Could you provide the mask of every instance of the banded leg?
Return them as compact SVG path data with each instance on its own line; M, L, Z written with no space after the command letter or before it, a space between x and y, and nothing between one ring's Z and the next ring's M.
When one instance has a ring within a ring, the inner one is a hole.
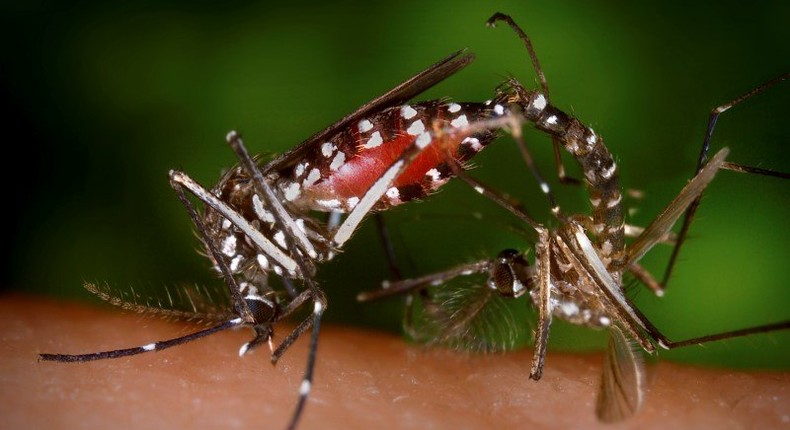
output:
M708 123L699 156L696 171L697 175L707 163L707 158L712 137L719 115L739 104L790 78L790 73L785 73L736 98L712 110L709 116ZM701 196L697 196L686 210L678 238L666 267L661 284L666 288L681 248L684 243L691 223L700 204ZM748 173L778 177L786 179L790 178L790 174L732 163L727 163L723 168L743 173Z
M540 83L541 89L548 103L551 104L548 83L533 46L531 40L528 36L514 21L510 16L497 12L486 21L486 25L495 29L497 21L502 21L508 24L524 44L528 52L533 68ZM552 136L553 149L558 178L561 183L575 185L582 185L582 181L566 175L561 153L561 143L558 137ZM531 166L531 158L526 151L526 147L523 142L516 142L528 167ZM534 175L534 170L530 167L530 169Z
M253 183L257 192L261 194L274 211L275 224L284 232L288 232L284 236L287 248L294 257L314 305L313 313L300 323L283 341L272 353L271 361L274 365L283 354L304 332L312 327L312 331L303 378L300 388L297 403L288 425L288 429L294 429L300 418L312 386L315 363L321 319L327 304L327 300L323 291L312 278L314 267L309 260L299 251L303 249L310 258L315 259L318 255L312 244L283 206L265 179L246 149L241 138L237 133L232 131L228 135L226 140L236 154L247 174L253 178ZM294 308L298 307L306 300L307 296L296 296Z
M151 343L137 347L84 354L49 354L47 353L39 354L40 359L46 361L71 362L82 362L117 358L135 355L150 352L159 351L205 337L218 332L244 324L243 318L236 318L218 325L196 332L175 338Z

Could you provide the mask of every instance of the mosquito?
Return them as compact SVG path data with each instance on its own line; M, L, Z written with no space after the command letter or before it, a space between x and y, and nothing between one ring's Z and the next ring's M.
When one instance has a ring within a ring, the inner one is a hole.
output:
M552 317L586 327L608 329L610 336L596 408L597 417L603 422L618 422L634 414L642 406L646 378L638 348L652 355L658 348L669 349L790 328L790 321L786 321L679 341L672 341L662 334L626 295L623 286L623 273L630 272L658 296L662 295L664 288L638 261L659 242L674 242L677 254L703 191L721 169L786 178L789 174L726 162L729 150L725 147L707 159L715 123L721 113L790 77L790 73L786 73L713 110L710 117L696 174L648 227L639 230L626 225L617 165L601 137L578 120L553 106L550 102L546 80L528 36L509 16L498 13L486 22L492 27L499 21L506 22L525 44L543 91L529 90L512 78L497 90L497 100L507 99L504 109L508 112L520 112L524 120L552 137L556 148L561 146L572 155L581 166L585 184L593 210L591 215L566 215L558 206L547 183L533 165L532 169L559 225L550 229L534 220L518 206L470 176L454 163L450 163L453 173L480 193L514 214L536 233L534 263L530 263L525 252L509 249L490 259L481 260L417 278L384 283L382 289L359 294L360 302L393 295L419 292L423 299L423 316L427 322L420 328L430 331L421 338L437 344L465 344L487 329L491 321L485 307L501 298L516 298L527 295L539 312L529 378L538 381L542 375ZM467 291L459 293L447 292L437 300L449 282L472 275L485 276L487 282L466 287ZM673 238L670 229L685 212L687 221L680 235ZM565 176L559 151L555 151L558 175L563 182L579 182ZM511 128L513 136L523 153L527 150L518 128ZM637 236L633 242L626 244L626 235Z
M306 331L312 329L306 365L297 403L288 425L293 429L300 418L312 386L320 322L327 305L325 290L314 280L317 266L332 259L368 214L422 198L436 191L452 177L454 166L462 165L496 138L498 128L513 120L514 116L506 114L499 99L481 103L455 103L443 99L410 104L409 100L470 64L475 56L460 50L431 66L269 162L250 155L238 132L227 133L226 140L240 162L228 171L213 188L207 189L182 171L169 171L169 182L191 219L215 271L221 275L227 288L231 309L224 313L230 316L205 329L176 338L131 348L83 354L39 354L42 361L81 362L122 357L162 350L232 328L243 326L252 328L254 337L240 348L239 356L266 342L271 350L271 362L275 364L289 347ZM183 313L151 308L113 295L108 289L87 285L88 289L110 303L132 310L182 317ZM274 325L300 309L312 302L312 313L304 319L275 348L273 344ZM215 307L204 309L200 299L191 303L193 312L206 320L217 313ZM203 212L197 209L189 194L205 205ZM282 289L275 288L272 277L280 277ZM328 221L314 212L330 213ZM452 163L444 158L449 151Z

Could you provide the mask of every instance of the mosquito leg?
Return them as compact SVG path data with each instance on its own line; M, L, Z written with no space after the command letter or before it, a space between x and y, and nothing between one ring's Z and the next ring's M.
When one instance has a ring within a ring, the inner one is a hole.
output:
M189 342L215 333L224 330L244 324L243 318L236 318L213 327L172 339L160 341L137 347L131 348L84 354L73 355L65 354L39 354L40 359L46 361L73 362L83 362L96 360L117 358L145 353L147 352L158 351Z
M662 240L683 212L692 204L697 201L699 197L714 177L723 164L729 151L726 147L718 152L680 192L629 247L625 268L637 262L656 244ZM678 237L675 249L682 243L682 237Z
M178 185L187 189L200 200L218 212L233 224L263 252L284 268L287 272L295 274L298 266L296 261L286 254L272 242L268 239L245 218L209 191L207 190L187 175L178 171L171 171L170 176L171 184Z
M293 280L287 277L281 277L281 280L286 291L291 298L295 298L298 294L294 285Z
M668 350L687 346L746 336L750 335L782 330L790 329L790 320L781 322L742 329L710 335L679 341L670 341L666 339L658 342L660 346Z
M440 285L454 278L461 276L487 272L491 266L490 260L482 260L477 262L461 265L448 270L443 271L413 279L409 279L395 282L390 282L386 281L382 283L382 289L361 293L357 295L357 300L362 302L375 300L399 294L409 293L432 286Z
M537 166L535 165L534 160L523 138L522 129L520 124L514 124L511 128L511 132L514 139L529 170L539 185L541 190L546 197L550 205L552 214L558 217L561 217L560 209L552 192L548 183L540 172ZM556 144L555 149L559 147Z
M403 279L402 274L397 263L392 242L385 222L384 217L381 213L376 213L374 216L381 244L385 252L390 273L391 279L397 282ZM414 326L414 314L415 292L410 291L404 295L404 311L402 321L402 326L404 330L411 339L418 339L418 333ZM423 301L430 300L429 294L426 289L419 289L417 292ZM361 293L357 296L358 301L365 301L365 293ZM385 280L381 287L386 289L390 282Z
M733 100L714 109L710 113L706 132L698 160L696 172L699 173L707 162L707 155L710 148L710 144L716 123L720 114L789 78L790 73L785 73L777 77L740 96ZM671 275L681 247L685 241L691 223L695 215L700 203L701 195L691 203L685 213L682 226L678 235L678 239L666 268L662 284L666 286ZM777 176L774 172L746 166L733 165L730 167L728 162L728 169L757 174L764 174L772 176ZM787 178L787 175L777 174L782 177Z
M314 310L312 315L299 324L295 330L290 333L272 354L271 361L274 365L283 354L298 338L305 331L312 326L312 331L303 381L300 387L298 401L288 426L289 429L294 429L300 417L311 388L319 335L320 321L327 304L325 296L321 288L313 281L312 276L313 267L310 261L305 258L299 250L304 249L310 258L316 258L318 255L310 241L280 202L247 151L239 135L234 132L230 132L227 137L227 142L237 155L248 174L252 177L256 190L263 195L274 210L276 223L281 230L290 234L284 234L287 247L294 257L314 303ZM294 309L299 305L298 301L303 299L301 294L291 303L296 302ZM289 312L292 307L289 304Z
M538 243L536 247L536 256L538 268L538 283L539 293L538 314L539 312L537 331L535 338L535 347L529 378L537 381L541 378L547 349L550 327L552 320L552 315L550 299L551 286L550 277L550 253L549 232L541 226L538 230Z
M539 80L542 92L548 102L551 103L547 81L531 41L527 34L516 24L510 16L500 13L496 13L485 22L487 26L494 28L497 21L502 21L506 22L523 42L527 50L531 60L533 68ZM552 137L555 164L557 169L557 176L562 184L582 185L584 183L578 179L567 176L565 172L565 168L563 164L560 150L561 144L557 136ZM524 149L521 148L522 144L518 143L528 166L530 166L530 162L524 154Z
M240 135L234 131L230 131L226 137L227 142L235 152L247 174L252 178L256 191L265 198L269 205L274 211L275 224L281 231L289 233L284 235L285 242L290 253L295 259L304 278L312 276L312 267L299 250L304 249L310 258L317 258L317 253L310 241L280 202L278 198L263 176L245 147Z
M433 132L425 131L415 138L413 144L403 151L397 160L371 185L357 204L344 220L340 226L335 232L333 239L334 244L338 247L342 246L351 236L367 214L371 212L376 203L384 196L387 190L391 187L393 182L423 150L432 144L437 138Z
M183 189L183 185L179 180L180 176L189 177L179 172L170 171L170 184L179 199L186 209L197 230L201 240L206 246L211 254L212 258L219 268L222 274L231 296L236 314L243 317L245 321L251 322L253 318L245 301L242 296L241 290L225 260L210 238L207 230L203 222L192 203L187 197Z
M477 192L510 212L537 231L542 228L540 224L529 216L524 208L520 204L509 201L491 188L483 184L469 175L454 161L449 160L448 164L451 168L455 176L470 186Z
M312 319L308 318L306 321L310 321L313 327L305 371L304 376L299 391L299 398L295 409L287 428L290 430L295 429L302 412L307 399L311 390L318 342L318 338L321 318L324 311L326 301L322 294L321 296L315 299ZM277 352L276 350L272 358L274 363L274 358ZM303 325L301 323L297 330Z
M374 217L376 224L378 235L386 256L391 278L399 282L402 278L402 274L397 264L393 245L391 240L390 235L383 216L381 213L375 213Z
M652 275L643 267L637 263L633 263L628 269L638 280L649 288L656 296L661 297L664 295L664 289L662 285L656 281Z

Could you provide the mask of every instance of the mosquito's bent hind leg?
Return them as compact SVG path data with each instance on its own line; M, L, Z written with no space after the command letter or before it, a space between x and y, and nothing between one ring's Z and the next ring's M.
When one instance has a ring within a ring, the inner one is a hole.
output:
M206 246L210 253L212 258L219 268L231 296L236 313L244 318L246 322L251 322L253 319L248 307L242 296L239 286L232 274L222 255L210 238L206 227L191 201L187 197L184 191L184 183L183 178L190 178L181 172L171 170L169 173L170 183L178 198L184 206L188 213L198 233L201 240Z
M729 102L714 109L710 113L706 132L700 152L696 170L697 174L707 163L707 158L714 129L720 114L778 84L790 77L790 73L785 73L759 86ZM675 245L668 263L661 283L666 288L681 248L685 241L691 223L700 204L701 195L691 203L685 213L683 222ZM727 163L722 168L739 172L781 177L786 179L790 178L789 174L753 167L740 165L733 163Z

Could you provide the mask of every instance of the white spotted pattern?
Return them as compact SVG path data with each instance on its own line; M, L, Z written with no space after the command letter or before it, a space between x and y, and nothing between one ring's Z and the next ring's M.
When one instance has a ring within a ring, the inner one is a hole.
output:
M456 103L452 103L447 108L449 112L454 113L458 112L461 110L461 106L460 105Z
M285 249L286 247L285 236L283 232L284 231L277 231L274 235L273 237L277 244L281 247Z
M337 149L333 143L329 142L324 142L321 147L321 151L323 156L328 158L332 156L335 150Z
M605 255L610 255L613 249L611 242L608 240L602 244L601 249L602 253Z
M330 165L330 170L335 171L337 170L345 164L346 156L344 152L340 151L339 150L333 159Z
M371 136L369 140L363 146L364 148L369 149L374 148L379 146L383 143L383 139L379 131L375 131Z
M544 110L547 105L547 101L545 97L541 94L539 94L535 99L532 105L534 108L540 111Z
M478 152L483 149L483 147L478 139L474 137L466 137L462 142L462 144L466 144L470 146L473 151Z
M265 208L260 198L257 194L253 194L252 201L254 210L259 219L267 223L274 223L275 220L273 214L267 210Z
M389 197L391 199L395 199L399 198L399 191L397 187L390 187L386 192L387 197Z
M257 254L256 258L259 265L264 271L268 271L270 267L268 259L262 254Z
M451 126L458 128L466 127L469 124L466 115L461 115L455 119L451 122Z
M286 200L291 201L295 200L300 195L301 191L301 185L297 182L291 182L285 189L285 196Z
M315 184L321 177L321 171L317 168L312 168L307 177L303 182L303 186L307 188ZM336 157L337 158L341 153L344 157L344 154L341 150ZM330 167L331 169L331 164Z
M415 121L408 127L407 132L408 134L416 136L424 132L425 131L425 127L422 121L420 120L416 120L418 121Z
M331 199L327 200L323 199L317 199L316 202L318 205L326 209L339 209L341 204L339 200L335 199Z
M241 263L244 258L242 255L236 255L231 261L229 267L231 271L237 271Z
M621 197L622 197L619 193L616 197L608 201L606 206L608 207L606 208L612 208L616 206L621 202Z
M612 162L612 165L601 173L601 176L606 179L610 179L613 175L616 169L616 163Z
M306 168L307 164L303 162L304 163L300 163L295 167L294 172L294 176L298 178L302 176L303 175Z
M221 248L222 253L230 257L236 255L236 251L237 239L235 235L229 235L223 240Z
M597 141L597 136L593 130L589 128L591 135L586 139L588 150L592 148L595 144Z
M358 124L358 129L360 133L365 133L369 131L373 128L373 124L368 120L366 119L362 119Z
M417 115L417 111L410 106L409 105L405 105L401 107L401 112L400 110L401 117L408 120L413 118Z
M430 144L432 140L431 134L427 132L422 132L416 140L415 143L419 148L423 148Z

